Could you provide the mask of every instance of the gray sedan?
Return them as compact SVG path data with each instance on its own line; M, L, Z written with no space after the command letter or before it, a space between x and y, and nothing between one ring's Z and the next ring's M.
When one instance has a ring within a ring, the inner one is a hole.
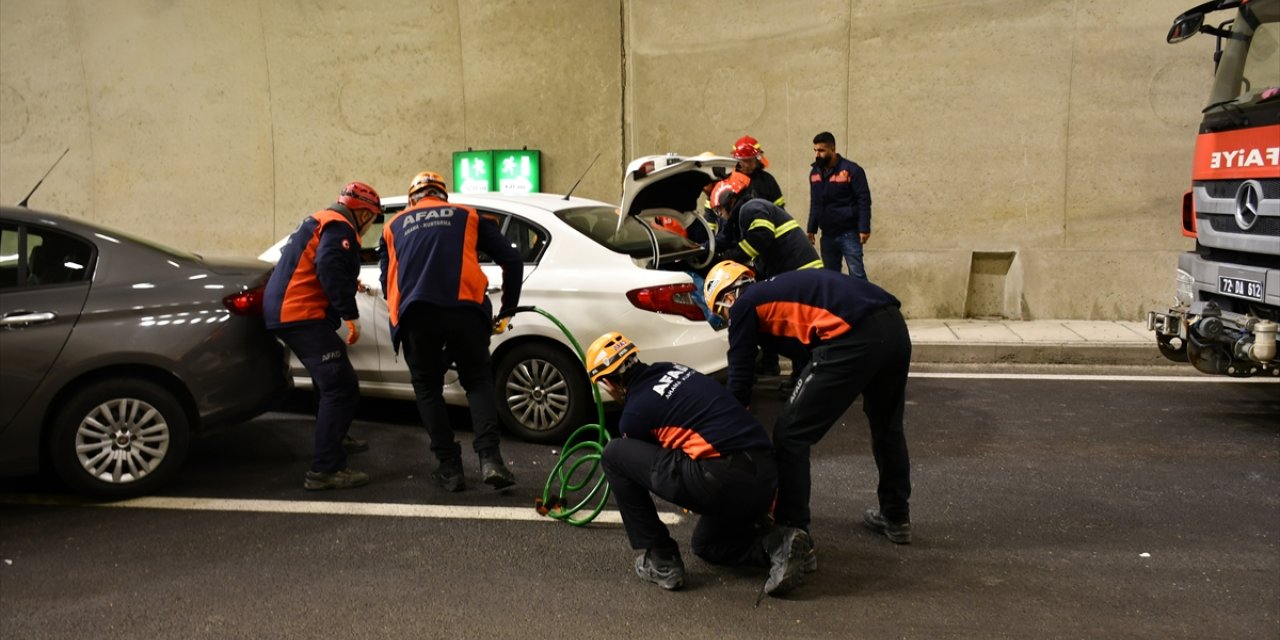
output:
M0 208L0 475L27 475L48 464L70 488L96 497L121 498L151 492L173 477L184 459L192 432L218 423L245 419L261 412L290 385L283 350L262 325L261 287L269 270L256 260L209 260L62 215L5 207Z

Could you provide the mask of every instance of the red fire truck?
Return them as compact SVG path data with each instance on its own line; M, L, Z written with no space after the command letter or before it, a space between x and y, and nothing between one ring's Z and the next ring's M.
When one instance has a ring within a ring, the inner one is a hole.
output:
M1188 362L1204 373L1244 377L1257 375L1280 376L1276 339L1280 313L1280 0L1216 0L1194 7L1176 18L1167 39L1174 44L1202 32L1216 37L1214 80L1196 140L1191 190L1184 194L1182 205L1182 235L1195 239L1195 251L1180 254L1176 276L1176 307L1148 312L1148 328L1155 332L1160 351L1171 360ZM1224 12L1220 23L1207 22L1210 13Z

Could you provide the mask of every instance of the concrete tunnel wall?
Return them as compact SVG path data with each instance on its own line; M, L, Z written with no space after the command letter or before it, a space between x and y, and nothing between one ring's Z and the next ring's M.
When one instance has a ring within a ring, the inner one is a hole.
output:
M70 213L199 253L254 256L334 197L345 180L365 179L386 195L401 194L416 171L434 168L452 181L451 152L468 148L541 148L544 191L565 192L600 152L576 194L617 203L627 160L649 153L728 153L733 140L747 132L760 140L794 216L806 221L812 135L830 129L842 153L867 169L874 202L873 232L865 257L870 277L902 298L909 318L997 315L1014 318L1135 319L1172 299L1176 255L1192 244L1179 233L1180 197L1188 187L1194 136L1212 71L1213 38L1202 36L1173 47L1163 41L1172 18L1195 2L1185 0L1116 3L1105 0L823 0L753 1L603 0L521 1L374 0L369 2L279 0L0 0L0 202L20 201L65 147L72 150L31 201L33 208Z

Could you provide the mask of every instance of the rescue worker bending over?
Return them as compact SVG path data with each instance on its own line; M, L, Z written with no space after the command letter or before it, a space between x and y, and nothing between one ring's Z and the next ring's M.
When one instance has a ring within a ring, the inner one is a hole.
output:
M486 252L502 269L502 314L518 305L522 282L522 259L494 222L470 207L450 204L442 176L426 170L415 177L409 188L409 207L385 223L380 244L382 289L387 297L393 349L403 345L419 412L430 439L430 448L439 463L431 478L446 491L457 492L465 488L460 445L455 439L442 396L448 358L456 362L460 382L465 390L475 433L473 448L479 457L483 482L497 490L512 486L516 481L502 459L489 347L494 324L491 303L486 293L488 282L477 260L478 251Z
M346 454L366 450L368 443L348 436L359 398L359 383L345 347L356 343L360 336L359 313L355 298L359 277L361 237L381 212L379 196L369 185L354 181L343 188L336 203L305 218L282 247L280 257L265 289L263 306L266 325L298 357L312 378L318 401L312 467L304 476L304 488L308 490L345 489L367 484L368 474L348 469ZM334 331L345 322L348 331L345 345Z
M752 357L758 344L772 342L783 355L808 358L796 387L776 421L773 435L779 470L779 490L775 513L777 523L807 529L810 523L810 450L861 394L870 427L872 450L879 474L878 494L879 508L864 512L864 525L899 544L910 543L910 465L903 425L905 393L912 344L896 298L874 284L823 268L791 271L757 283L749 268L733 262L721 262L708 273L705 285L706 300L714 311L727 317L729 326L728 388L744 406L750 404L753 379Z
M743 195L749 192L751 182L732 179L736 172L730 178L718 183L712 192L711 204L720 216L727 220L736 219L739 226L739 243L723 254L723 259L738 262L753 262L756 270L762 278L793 270L822 268L823 262L798 223L782 208L759 198L748 199ZM766 375L777 375L781 373L777 351L769 344L762 344L760 351L760 372ZM781 390L789 395L799 372L805 364L805 359L793 359L791 377L781 383Z
M797 528L769 526L767 517L777 480L773 450L765 430L718 382L686 366L667 362L645 364L639 360L637 347L618 332L607 333L594 340L586 354L591 383L601 383L624 404L618 426L621 436L610 441L603 453L603 468L620 511L632 549L645 551L635 559L636 574L666 589L679 589L685 582L685 571L678 546L659 517L650 492L701 515L691 540L694 553L711 564L771 567L764 591L778 597L801 584L810 544L807 533Z

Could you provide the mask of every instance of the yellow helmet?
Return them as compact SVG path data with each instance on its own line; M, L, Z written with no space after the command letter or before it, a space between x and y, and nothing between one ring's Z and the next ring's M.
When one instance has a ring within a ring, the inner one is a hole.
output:
M704 299L709 308L717 315L728 320L728 307L721 304L724 294L747 284L755 283L755 274L749 267L733 261L727 260L716 264L707 274L704 284Z
M447 188L444 179L440 174L430 171L422 171L414 177L408 191L408 195L410 202L414 202L421 197L430 189L436 190L441 199L447 200Z
M618 371L626 360L638 356L638 349L633 343L620 333L615 331L606 333L597 338L589 347L586 353L586 363L589 373L589 377L592 383L598 383L602 378Z

